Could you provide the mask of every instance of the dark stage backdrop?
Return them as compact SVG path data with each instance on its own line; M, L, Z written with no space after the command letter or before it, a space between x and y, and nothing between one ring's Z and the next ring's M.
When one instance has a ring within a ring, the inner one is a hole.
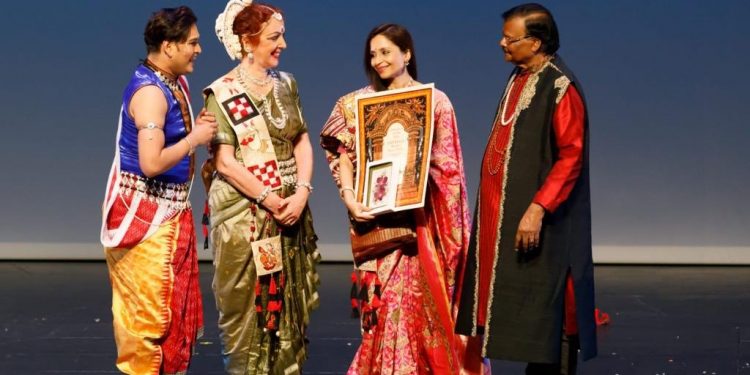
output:
M638 261L630 256L679 261L694 248L693 254L707 259L727 248L735 252L718 256L731 263L750 260L750 206L746 198L750 182L748 141L750 134L749 76L744 71L750 64L746 25L750 1L608 1L545 1L555 15L561 32L561 53L581 80L588 100L591 128L591 155L594 238L600 261ZM80 250L94 258L102 256L98 241L101 199L111 161L122 89L144 53L142 30L152 10L182 4L174 1L18 1L6 2L0 15L1 46L0 159L3 163L0 187L0 257L79 257ZM479 166L496 105L511 67L503 61L498 42L502 26L501 13L516 2L467 0L461 1L386 1L280 0L273 2L285 11L288 48L282 55L281 69L293 73L298 79L307 122L315 148L315 191L310 200L321 245L328 259L347 258L345 212L330 177L318 140L319 132L337 97L365 85L362 63L364 37L371 28L386 21L407 25L415 38L421 82L433 82L451 98L457 114L466 167L470 201L475 202ZM214 21L225 1L185 1L198 15L203 52L190 79L196 113L203 106L199 90L234 66L213 33ZM196 180L193 197L197 224L204 197L203 189Z

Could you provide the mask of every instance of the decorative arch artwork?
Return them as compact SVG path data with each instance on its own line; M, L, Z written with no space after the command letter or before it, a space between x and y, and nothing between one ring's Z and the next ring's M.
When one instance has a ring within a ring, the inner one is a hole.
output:
M401 89L364 94L356 97L357 143L357 165L364 166L356 177L356 194L358 201L371 208L374 214L400 211L423 207L427 185L434 120L434 84L430 83Z

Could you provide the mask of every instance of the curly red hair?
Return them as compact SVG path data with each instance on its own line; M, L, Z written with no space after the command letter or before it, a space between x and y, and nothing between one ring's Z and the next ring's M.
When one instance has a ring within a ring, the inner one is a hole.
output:
M253 3L246 7L238 13L234 21L232 30L241 40L243 36L248 36L249 40L253 45L259 43L260 33L265 25L274 13L284 14L279 8L271 5L260 3ZM245 53L243 47L243 54Z

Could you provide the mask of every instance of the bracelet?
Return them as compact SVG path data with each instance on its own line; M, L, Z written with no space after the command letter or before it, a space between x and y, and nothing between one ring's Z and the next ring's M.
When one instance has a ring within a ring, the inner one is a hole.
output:
M187 136L187 135L182 139L186 141L189 146L188 156L192 155L193 154L195 150L192 144L189 140Z
M267 198L271 191L271 187L269 187L267 186L256 199L255 199L258 204L262 204L263 201Z
M314 189L310 182L297 182L295 186L298 189L302 187L308 189L309 193L312 193L313 189Z
M344 198L344 192L347 191L351 191L352 193L352 195L357 195L352 187L345 186L340 189L340 195L343 200Z

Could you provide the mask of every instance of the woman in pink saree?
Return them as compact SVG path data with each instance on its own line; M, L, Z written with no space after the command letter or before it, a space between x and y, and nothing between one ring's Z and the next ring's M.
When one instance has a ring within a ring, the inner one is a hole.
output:
M462 156L454 111L449 98L441 91L435 89L434 136L432 145L427 196L424 208L407 211L415 218L417 237L416 244L395 250L357 267L353 279L357 281L358 298L352 300L354 306L362 311L362 343L349 369L348 374L412 374L435 373L440 374L489 373L489 366L484 365L479 354L478 341L454 334L455 300L454 295L463 265L470 230ZM355 96L359 94L418 85L415 53L411 37L406 29L398 25L386 24L377 27L370 32L366 42L364 64L371 85L340 97L321 133L321 145L325 149L332 174L351 217L358 222L370 221L375 217L354 197L353 182L357 172L355 145Z

